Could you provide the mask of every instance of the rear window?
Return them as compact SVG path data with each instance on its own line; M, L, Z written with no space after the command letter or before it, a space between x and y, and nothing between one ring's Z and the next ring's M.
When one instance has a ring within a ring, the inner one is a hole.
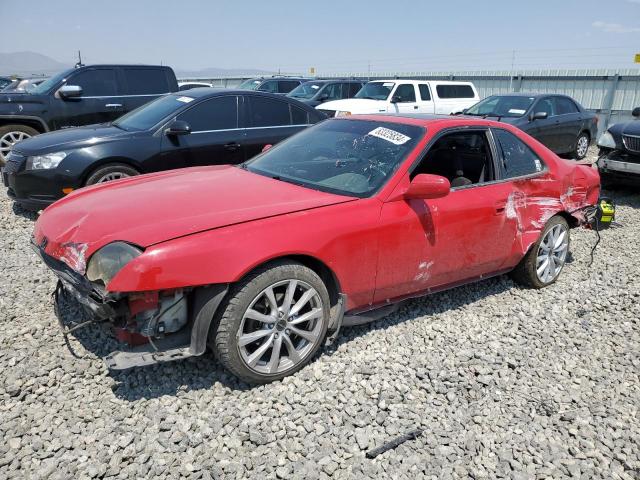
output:
M463 85L443 84L436 86L436 90L439 98L443 99L462 98L474 98L474 91L470 85Z
M257 97L248 96L247 100L250 112L249 127L259 127L280 126L291 125L291 116L289 103L285 101L281 101L269 98Z
M160 69L125 68L123 69L126 85L126 95L159 94L171 92L165 71Z

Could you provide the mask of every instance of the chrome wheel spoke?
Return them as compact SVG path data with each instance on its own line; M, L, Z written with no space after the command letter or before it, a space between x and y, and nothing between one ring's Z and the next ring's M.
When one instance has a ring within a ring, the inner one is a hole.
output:
M537 273L539 278L541 278L548 267L549 261L548 257L546 258L545 258L541 265L537 268Z
M312 297L316 295L317 293L314 288L310 288L310 289L306 291L289 311L289 315L295 315L310 301Z
M303 330L298 328L294 326L290 326L291 333L293 333L301 337L310 342L314 342L316 340L317 336L315 332Z
M285 335L283 338L283 342L285 343L288 354L289 359L295 364L296 364L301 360L301 356L300 355L293 344L289 336Z
M275 322L277 320L272 316L266 315L259 312L251 308L246 311L245 315L246 317L263 323L266 323L270 324Z
M249 333L240 336L238 343L241 346L245 346L265 337L272 334L272 330L268 329L262 329Z
M269 373L275 373L278 371L278 367L280 362L280 355L282 344L283 337L284 336L280 335L274 339L273 343L272 350L268 366L269 369Z
M247 358L247 362L249 366L254 367L265 353L272 345L274 340L273 336L272 336L266 341Z
M265 292L265 296L269 305L272 315L276 315L278 308L277 303L274 292L272 287L269 287Z
M314 319L321 318L323 313L321 308L315 308L310 311L290 321L288 325L297 325L308 321Z
M297 285L297 280L291 280L288 285L283 302L282 307L281 307L285 316L289 314Z

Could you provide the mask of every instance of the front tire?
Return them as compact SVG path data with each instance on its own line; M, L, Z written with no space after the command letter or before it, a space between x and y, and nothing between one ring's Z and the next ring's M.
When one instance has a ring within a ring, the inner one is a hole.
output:
M38 131L30 127L23 125L7 125L0 127L0 165L4 165L6 162L6 158L13 146L19 142L39 134Z
M227 303L221 307L216 321L209 332L209 343L215 355L225 368L247 383L262 384L281 379L299 370L308 363L321 346L325 338L330 316L330 302L327 288L317 274L303 265L293 261L273 263L257 270L236 284L229 293Z
M585 132L581 132L576 141L576 147L573 153L574 158L577 160L581 160L585 158L588 152L589 147L590 143L590 136Z
M568 222L562 216L554 216L549 221L537 241L517 266L511 273L512 278L518 283L526 287L539 289L553 284L559 276L565 264L570 244L570 232Z
M111 163L103 166L94 171L87 179L84 186L92 185L134 176L139 174L139 172L133 168L125 164L117 163Z

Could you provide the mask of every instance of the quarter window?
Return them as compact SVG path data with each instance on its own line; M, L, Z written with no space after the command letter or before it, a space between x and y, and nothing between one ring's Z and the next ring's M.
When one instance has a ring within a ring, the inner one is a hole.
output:
M124 68L123 71L127 87L126 92L129 95L159 94L168 93L170 89L166 75L164 70L148 68Z
M474 92L471 86L469 85L445 84L440 85L436 85L436 89L438 97L442 99L467 98L474 98Z
M269 98L255 97L248 97L249 110L250 114L249 125L251 127L285 126L291 124L291 116L288 102Z
M399 103L414 102L416 101L415 90L414 86L411 84L400 84L397 88L394 94L394 97L399 97Z
M511 133L501 129L494 129L493 132L495 136L498 148L501 153L502 162L501 169L503 174L503 178L513 178L538 173L544 169L542 162L534 152L523 142Z
M83 91L82 94L83 97L99 96L115 96L118 94L117 89L117 80L115 70L111 69L93 69L80 72L69 79L66 83L68 85L76 85L81 87Z
M178 119L185 121L190 125L192 132L215 130L233 129L238 128L238 101L236 96L227 96L208 100L194 106L178 116Z
M291 105L290 108L291 108L292 124L295 125L305 125L309 124L309 116L307 112L301 108Z
M431 100L431 96L429 88L427 84L418 84L421 100L425 101L429 101Z

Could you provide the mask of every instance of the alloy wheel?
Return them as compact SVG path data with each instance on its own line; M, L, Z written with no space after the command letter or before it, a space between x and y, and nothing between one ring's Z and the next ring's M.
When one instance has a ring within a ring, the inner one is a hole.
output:
M539 280L544 283L549 283L555 280L560 273L565 263L568 250L569 235L566 226L561 224L555 224L544 236L538 250L536 262L536 273Z
M32 137L29 134L21 131L14 131L12 132L8 132L1 137L0 138L0 156L4 160L8 155L12 147L17 143L21 141Z
M578 138L576 152L579 158L583 158L587 153L589 145L589 143L588 138L584 135L582 135Z
M300 280L290 279L275 283L260 292L250 303L243 316L237 335L238 349L242 360L249 369L259 374L272 375L286 371L303 362L321 339L324 311L322 300L318 292L309 284Z
M113 172L106 174L99 178L95 183L102 183L120 179L129 177L130 175L127 174L122 172Z

